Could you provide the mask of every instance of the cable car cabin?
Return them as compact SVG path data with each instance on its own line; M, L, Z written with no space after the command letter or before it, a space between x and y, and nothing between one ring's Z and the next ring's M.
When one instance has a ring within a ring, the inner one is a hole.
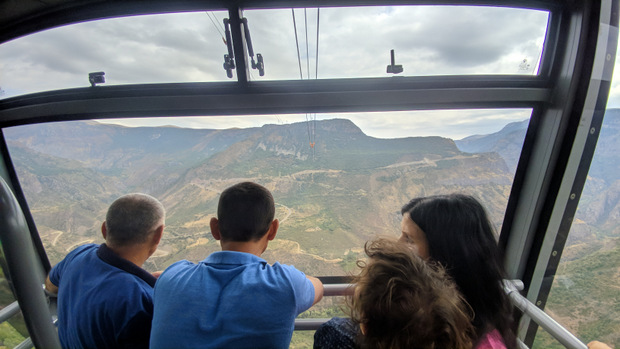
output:
M328 297L299 317L291 347L311 347L313 330L331 316L341 316L342 293L363 254L364 242L377 235L400 235L400 207L414 197L457 192L473 195L483 203L496 229L508 276L521 287L506 286L519 309L518 339L525 348L585 348L584 343L597 339L616 347L620 344L618 194L620 161L618 150L620 93L612 79L618 38L618 0L584 1L314 1L262 1L61 1L45 2L27 0L0 3L0 141L2 280L0 346L58 348L54 301L41 288L49 269L79 244L104 242L99 230L108 205L122 193L143 192L158 198L167 209L166 229L157 252L143 265L149 271L162 270L177 260L199 261L220 248L209 232L209 219L215 215L220 190L242 180L256 181L272 191L281 228L263 258L291 265L324 281Z

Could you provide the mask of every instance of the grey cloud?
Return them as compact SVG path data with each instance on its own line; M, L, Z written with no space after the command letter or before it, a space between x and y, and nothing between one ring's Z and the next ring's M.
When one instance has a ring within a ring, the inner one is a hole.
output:
M80 72L80 65L85 62L98 59L98 51L96 43L82 36L80 32L76 32L77 35L70 35L67 31L56 36L51 33L45 33L21 40L13 45L2 47L1 56L6 55L8 59L15 60L22 63L26 63L35 69L50 70L74 74Z
M538 13L528 13L521 9L515 14L515 10L495 9L468 9L462 14L453 13L442 20L437 16L428 16L423 26L425 30L413 42L426 48L435 50L437 54L436 58L450 65L463 66L474 66L487 64L496 61L517 47L531 46L531 42L544 36L546 21L545 16Z
M60 28L28 37L2 46L0 50L0 59L12 65L14 73L8 73L3 69L3 85L29 84L39 90L45 87L38 81L24 81L29 75L15 71L19 69L37 70L40 76L47 76L62 73L73 78L65 78L62 85L52 81L48 88L61 88L83 86L88 72L104 70L109 83L173 82L180 81L210 81L225 78L225 74L222 68L223 54L226 49L215 29L207 26L208 17L203 13L204 20L201 24L199 14L195 14L200 26L183 28L184 21L173 20L173 16L154 16L125 18L79 24L73 27Z
M395 9L366 7L349 9L345 11L338 9L323 9L321 13L321 36L320 47L322 63L333 63L335 76L343 76L343 68L349 69L351 76L359 76L361 70L369 68L383 70L389 61L389 49L396 48L397 58L406 59L406 66L423 69L431 66L436 73L445 73L449 69L453 73L468 73L459 67L467 68L492 63L524 43L543 36L545 27L544 17L536 13L529 14L525 18L509 21L503 18L511 13L506 10L500 11L503 16L498 15L498 9L476 8L474 14L470 8L443 8L443 12L435 9L429 12L421 10L417 7L411 7ZM532 15L543 19L538 28L532 29L530 25ZM330 65L320 64L323 71L329 71ZM455 16L454 11L471 12ZM501 25L491 25L495 21Z

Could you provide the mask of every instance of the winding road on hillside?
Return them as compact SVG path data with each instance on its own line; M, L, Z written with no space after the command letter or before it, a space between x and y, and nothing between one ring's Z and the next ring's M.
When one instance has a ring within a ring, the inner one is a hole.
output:
M437 167L437 161L452 160L464 159L471 158L476 158L480 155L463 156L465 155L458 155L456 156L438 159L431 159L425 158L422 160L410 162L406 162L398 163L378 168L381 169L385 169L401 167L407 166L418 165L423 165Z
M52 246L54 246L55 247L60 237L64 232L60 231L56 231L51 234L56 233L58 234L54 239L52 242Z
M286 206L282 204L276 203L276 205L283 207L287 212L285 217L281 219L279 223L281 224L283 223L290 217L293 212L293 210L287 206Z
M66 250L66 252L70 252L71 251L78 246L85 245L83 244L93 243L94 241L94 239L87 239L85 240L84 240L69 246Z

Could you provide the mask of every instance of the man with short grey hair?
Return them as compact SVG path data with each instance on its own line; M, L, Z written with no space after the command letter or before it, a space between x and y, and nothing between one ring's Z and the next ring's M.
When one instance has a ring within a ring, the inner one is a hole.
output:
M63 260L53 267L46 280L46 288L49 292L58 294L58 330L62 348L148 348L153 310L152 295L157 273L153 275L142 269L142 265L156 250L163 233L165 222L165 211L163 206L157 199L145 194L134 193L122 196L112 203L107 212L106 219L101 228L105 243L100 245L92 244L83 245L70 252Z

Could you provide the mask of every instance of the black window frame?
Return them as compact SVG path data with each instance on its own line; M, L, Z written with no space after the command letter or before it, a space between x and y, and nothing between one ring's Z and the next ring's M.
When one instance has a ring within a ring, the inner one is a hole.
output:
M0 100L0 129L11 126L58 121L134 117L230 115L445 109L504 108L532 108L532 114L508 203L499 242L505 253L507 270L510 278L521 279L525 286L523 294L540 308L544 307L578 203L601 127L610 86L618 38L618 0L582 1L388 1L313 1L312 7L384 5L472 5L528 8L549 11L550 16L539 72L537 76L497 75L406 77L395 79L376 78L285 81L249 81L246 48L239 20L243 9L304 7L309 4L305 1L261 0L217 1L188 0L172 2L162 0L120 2L73 0L48 3L32 0L0 4L0 44L37 31L84 21L112 17L185 11L227 10L231 20L236 62L236 80L209 83L142 84L70 89L37 93ZM13 167L4 138L0 132L0 174L10 185L26 218L31 241L42 270L48 272L50 265ZM532 344L537 326L523 318L520 327L521 337L528 346ZM43 339L33 338L35 346L47 342ZM12 274L12 278L30 278L35 276ZM25 313L27 320L37 314ZM39 326L27 321L29 328Z

